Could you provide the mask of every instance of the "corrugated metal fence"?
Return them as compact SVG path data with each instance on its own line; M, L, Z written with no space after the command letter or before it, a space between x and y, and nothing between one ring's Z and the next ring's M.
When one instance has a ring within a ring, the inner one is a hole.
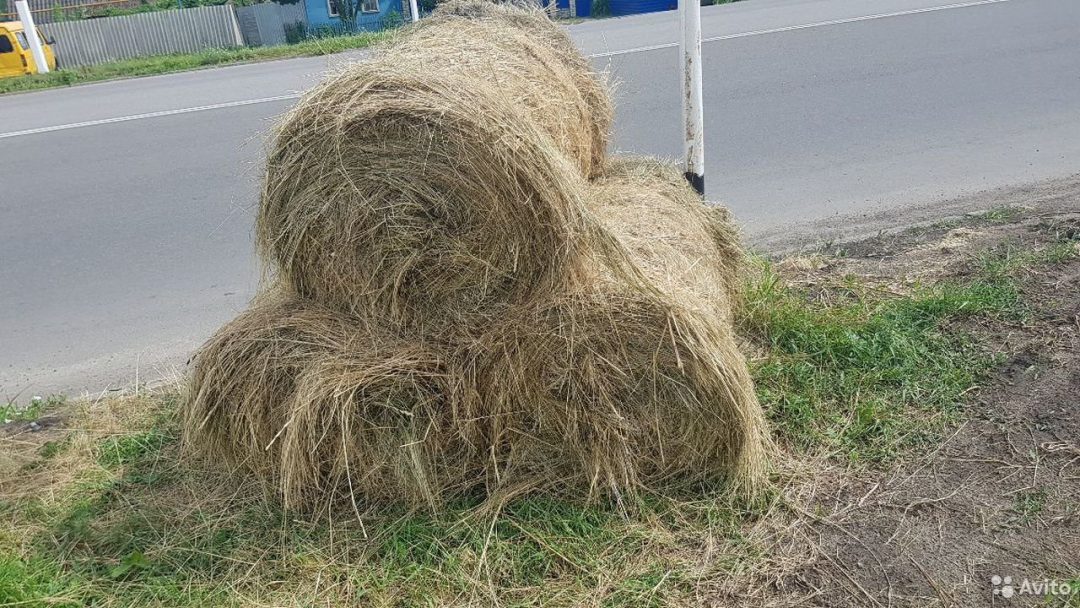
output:
M236 13L243 38L249 46L269 46L285 44L287 42L285 26L293 26L297 23L307 24L306 13L302 2L297 2L293 4L279 4L275 2L269 2L236 8Z
M42 28L47 38L55 39L54 49L61 67L75 67L145 56L199 51L211 48L230 48L244 45L233 5L219 5L178 10L172 10L86 20L43 24Z
M63 21L111 8L133 8L139 6L141 0L27 0L35 21L38 25L58 21ZM8 13L0 12L0 21L13 20L18 20L17 14L9 11L14 11L14 1L8 1ZM0 1L0 6L4 5Z

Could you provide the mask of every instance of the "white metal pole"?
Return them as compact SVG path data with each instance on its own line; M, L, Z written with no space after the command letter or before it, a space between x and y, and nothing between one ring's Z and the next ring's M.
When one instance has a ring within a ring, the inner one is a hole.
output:
M685 144L684 149L686 161L685 177L699 194L704 195L704 129L701 48L700 0L679 0L680 8L681 41L680 48L682 62L683 120Z
M49 71L44 52L34 23L32 14L26 0L16 0L16 10L24 29L25 36L29 43L32 56L39 74L49 73Z
M417 0L409 0L409 4L412 22L416 22L419 21L419 16L418 5Z

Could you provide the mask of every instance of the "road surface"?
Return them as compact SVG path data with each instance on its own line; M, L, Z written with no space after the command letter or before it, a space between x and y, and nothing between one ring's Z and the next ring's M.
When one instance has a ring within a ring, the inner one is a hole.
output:
M0 399L58 392L77 396L178 374L191 350L247 304L260 276L251 247L252 220L265 135L273 121L332 64L356 57L339 56L247 65L0 97ZM753 237L785 226L889 210L986 189L1064 177L1080 171L1080 3L1075 0L988 0L954 3L943 0L754 0L703 9L708 195L728 203ZM681 151L675 13L665 13L583 23L568 28L581 49L618 81L615 146L618 150L674 156Z

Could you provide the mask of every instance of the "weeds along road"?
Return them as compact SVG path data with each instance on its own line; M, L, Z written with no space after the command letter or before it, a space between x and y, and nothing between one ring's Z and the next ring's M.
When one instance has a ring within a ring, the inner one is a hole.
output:
M331 64L351 58L339 56L279 61L0 97L0 399L58 392L75 394L159 379L180 370L190 350L244 306L259 280L250 237L264 137L273 120ZM946 199L969 192L1064 177L1080 171L1080 3L1075 0L989 0L953 3L941 0L754 0L703 9L708 190L710 197L728 202L753 238L815 221L843 225L847 217L889 210L898 219L907 206ZM681 148L675 13L588 22L569 28L581 48L619 81L615 145L619 150L675 156Z

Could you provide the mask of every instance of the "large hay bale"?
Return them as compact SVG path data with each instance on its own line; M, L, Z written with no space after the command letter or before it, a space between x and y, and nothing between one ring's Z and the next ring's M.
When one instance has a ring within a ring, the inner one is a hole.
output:
M590 191L590 208L625 248L626 255L641 272L636 281L610 269L606 260L596 257L568 288L521 308L468 346L473 357L470 372L480 398L469 418L483 419L492 444L513 446L503 477L516 469L523 481L586 487L618 496L675 476L684 481L723 478L749 492L762 480L767 448L764 418L743 355L739 352L730 321L741 250L727 217L708 210L675 169L651 159L618 159L611 164L611 174L598 180Z
M300 295L339 310L388 319L392 322L426 330L460 326L465 318L484 318L502 307L558 287L595 228L583 210L584 179L544 133L492 83L447 72L379 60L357 65L317 86L284 120L269 158L265 188L257 219L257 242L262 254Z
M707 210L674 168L650 159L614 159L608 166L609 173L585 188L587 216L594 217L606 237L590 241L567 262L573 269L558 286L502 309L487 325L467 324L453 332L400 336L384 317L345 315L293 296L258 305L219 331L196 356L185 420L186 435L197 439L205 450L244 465L278 486L289 505L307 507L338 497L434 506L480 485L486 493L507 496L538 487L562 493L623 497L656 484L722 479L747 492L762 479L767 440L762 415L745 362L736 345L730 319L740 253L735 231L723 215Z
M287 507L321 511L327 503L389 503L438 508L447 500L477 490L499 498L537 489L574 497L614 496L617 500L658 484L726 479L735 489L752 490L763 467L761 421L745 366L729 335L665 300L609 286L592 292L555 295L508 318L472 341L453 345L405 341L366 325L364 321L295 299L258 304L219 330L195 356L182 418L187 443L216 460L249 470L281 494Z
M604 86L564 33L539 12L473 3L454 3L388 44L370 61L351 66L306 95L283 121L270 152L257 225L257 242L264 258L303 296L354 314L379 314L398 322L427 328L457 325L462 314L482 318L503 305L527 299L533 292L554 289L579 254L583 239L596 232L581 209L585 178L602 170L612 112Z
M614 114L607 75L596 71L578 49L564 29L556 24L542 8L481 0L452 0L438 6L431 17L420 22L401 49L426 62L437 61L439 68L476 71L500 83L505 90L522 104L570 157L576 160L584 175L594 178L603 172ZM430 52L412 53L419 45ZM433 58L432 50L439 50Z
M610 158L603 176L592 184L588 201L590 210L608 232L612 233L629 252L634 262L662 291L675 297L684 306L721 319L727 324L731 324L731 305L739 297L744 259L738 231L725 206L703 204L699 195L690 187L678 168L659 159L647 157L622 156Z
M763 422L744 361L730 334L666 301L642 295L602 290L590 293L562 295L521 314L479 339L472 352L477 355L470 373L480 399L463 420L483 420L483 428L470 433L489 437L503 468L499 475L510 487L536 485L621 497L677 479L682 482L724 479L741 490L751 490L759 481L764 465Z
M359 320L298 299L269 297L221 328L198 352L193 361L183 419L186 438L194 447L220 460L244 467L280 490L288 506L309 507L347 494L370 500L433 504L459 479L440 479L440 464L467 462L462 443L441 433L449 428L456 391L460 391L439 352L412 342L404 342Z
M472 3L451 5L369 61L338 73L306 95L283 121L271 150L257 224L258 251L278 275L268 296L217 333L195 356L183 419L187 440L209 453L243 465L279 487L288 505L311 507L338 498L434 505L477 487L501 498L533 487L622 497L674 477L694 481L724 477L738 488L751 489L761 477L766 442L761 412L730 326L741 252L729 218L704 206L675 170L651 159L604 159L610 109L602 89L564 35L538 14Z

